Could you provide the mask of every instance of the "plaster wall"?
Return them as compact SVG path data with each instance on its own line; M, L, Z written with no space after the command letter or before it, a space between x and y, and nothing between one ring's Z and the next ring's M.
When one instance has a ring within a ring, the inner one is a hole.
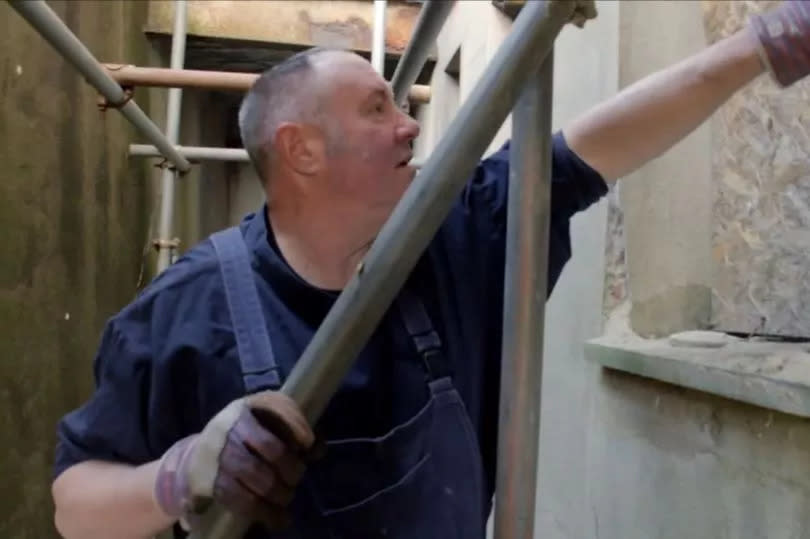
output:
M557 538L796 538L809 536L805 507L808 501L807 421L797 417L581 363L582 332L575 320L591 320L587 332L616 336L632 331L666 333L706 321L709 310L705 288L710 287L713 183L711 168L711 127L708 123L664 156L619 183L629 281L625 302L614 303L604 322L594 318L605 294L583 292L593 280L620 273L611 264L621 263L621 255L600 261L597 251L575 243L575 255L549 305L541 451L540 506L537 536ZM697 2L625 2L618 5L618 55L612 60L620 88L705 46L704 17ZM605 231L593 208L574 225L575 242L578 229L588 241Z
M92 364L101 329L107 318L132 299L143 280L143 251L148 239L148 218L152 196L146 165L128 161L126 146L137 140L134 130L115 110L99 112L96 93L64 59L6 4L0 6L0 163L0 345L0 430L3 448L0 460L0 537L19 539L55 537L50 489L56 423L63 414L79 405L92 392ZM96 56L128 58L137 63L145 63L151 53L149 43L139 31L146 19L145 2L56 1L47 3ZM138 94L139 105L149 107L149 96Z

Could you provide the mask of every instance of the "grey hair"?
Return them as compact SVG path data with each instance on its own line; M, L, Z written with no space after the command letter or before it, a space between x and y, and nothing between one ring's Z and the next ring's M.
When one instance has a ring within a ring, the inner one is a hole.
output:
M284 121L317 121L320 107L317 100L313 102L311 98L315 96L316 92L304 93L300 91L310 80L314 71L311 59L314 55L329 51L332 49L312 48L293 55L262 73L244 97L239 109L238 122L242 142L263 184L267 181L268 163L272 163L272 141L278 126Z

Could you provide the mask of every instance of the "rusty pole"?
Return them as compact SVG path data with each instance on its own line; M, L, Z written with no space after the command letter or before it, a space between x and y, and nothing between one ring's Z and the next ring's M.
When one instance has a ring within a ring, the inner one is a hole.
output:
M216 71L143 67L132 65L107 63L102 65L110 77L120 85L126 87L168 87L195 88L226 91L246 92L260 75L256 73L226 72ZM416 103L429 103L431 95L430 85L413 85L408 93L410 100Z
M507 230L498 450L494 536L498 539L531 539L534 535L534 523L543 361L544 317L547 289L551 172L551 118L553 83L553 49L522 93L513 111L513 133L511 146Z

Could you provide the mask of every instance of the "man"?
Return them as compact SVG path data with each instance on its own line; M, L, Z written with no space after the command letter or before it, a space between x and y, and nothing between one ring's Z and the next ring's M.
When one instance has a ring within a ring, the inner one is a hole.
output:
M509 145L482 162L318 424L310 427L293 403L276 391L413 177L410 146L419 126L394 105L389 87L363 59L343 51L311 51L293 57L260 77L239 110L243 141L266 188L267 204L233 230L218 234L189 251L107 324L95 365L98 388L91 400L60 422L54 491L57 529L67 538L139 538L192 525L209 499L258 522L249 537L483 537L494 487L505 230ZM801 2L787 3L739 33L636 84L587 113L554 136L549 282L551 290L570 254L569 219L606 194L607 185L675 145L740 88L767 70L785 87L810 73L810 10ZM325 441L326 453L313 459L314 439Z

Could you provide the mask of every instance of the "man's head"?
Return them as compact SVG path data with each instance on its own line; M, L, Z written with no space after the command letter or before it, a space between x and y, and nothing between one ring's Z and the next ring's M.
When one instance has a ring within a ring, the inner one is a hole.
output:
M289 193L299 197L321 200L382 214L386 217L413 178L414 170L405 164L411 159L411 143L419 131L417 123L395 105L389 85L362 57L349 52L313 49L296 55L262 74L246 96L240 109L239 120L243 142L269 194Z

